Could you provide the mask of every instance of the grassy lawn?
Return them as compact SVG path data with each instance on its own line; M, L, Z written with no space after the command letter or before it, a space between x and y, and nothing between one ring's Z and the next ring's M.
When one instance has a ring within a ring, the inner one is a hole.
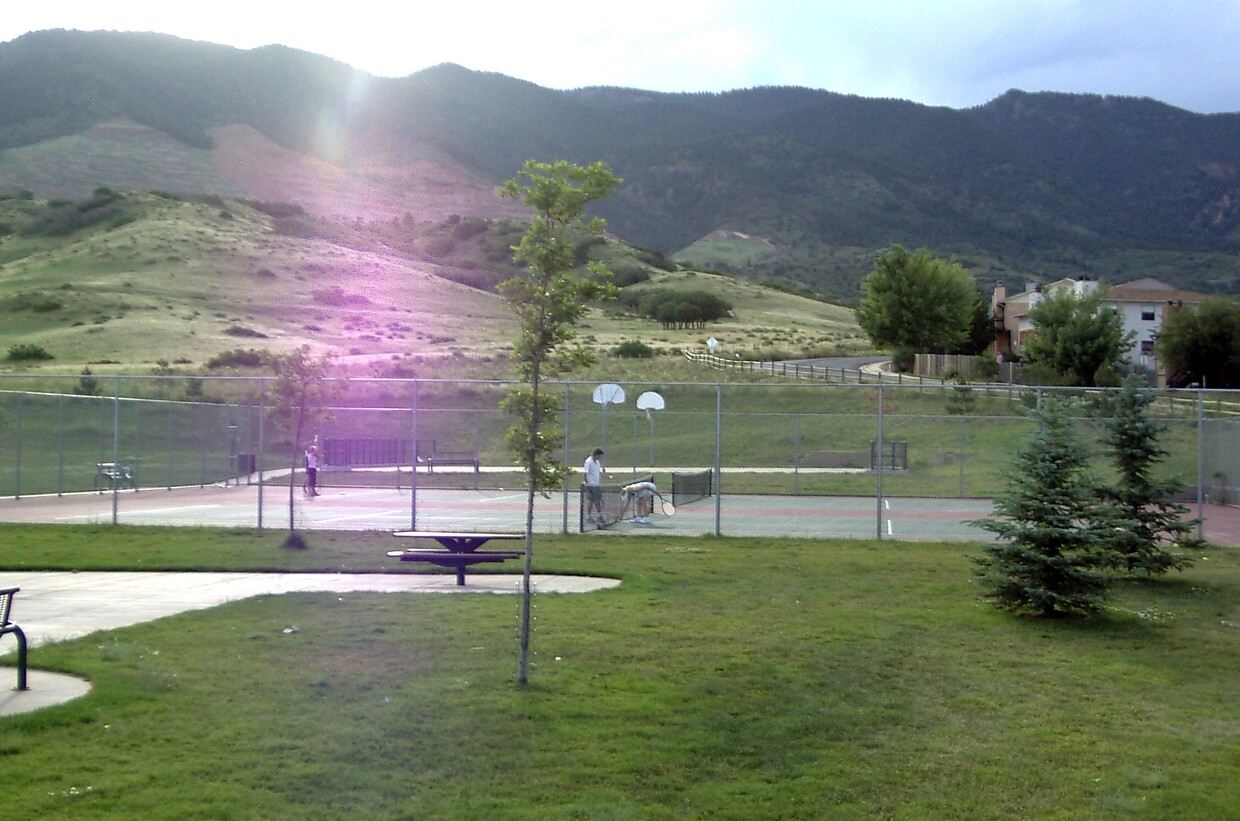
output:
M1047 621L1009 617L976 600L964 545L841 541L538 537L535 572L604 575L624 580L614 592L536 597L535 663L528 688L516 685L517 597L301 594L256 598L32 651L33 665L88 676L95 690L75 703L0 721L0 759L5 765L6 812L13 817L134 818L900 818L1228 818L1240 804L1240 676L1240 551L1206 548L1186 573L1151 583L1121 583L1102 619ZM283 551L279 532L7 525L0 530L0 568L387 570L373 534L314 533L308 551Z

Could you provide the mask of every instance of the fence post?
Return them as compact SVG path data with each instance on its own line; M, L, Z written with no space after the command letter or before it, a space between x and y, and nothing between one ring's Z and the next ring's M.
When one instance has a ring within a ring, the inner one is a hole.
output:
M563 449L563 460L565 465L570 465L570 427L569 423L571 386L569 382L564 381L564 403L563 410L564 426ZM569 504L568 500L571 474L566 473L562 481L562 532L566 534L569 532L568 522L569 510Z
M15 452L15 473L14 498L17 499L21 497L21 470L22 436L21 426L22 418L22 394L17 394L15 403L16 407L15 424L16 439L14 448Z
M721 436L722 414L722 385L717 382L715 386L716 392L715 447L714 461L715 483L715 536L722 536L721 523L721 501L723 493L721 471Z
M877 425L876 438L877 462L876 487L876 527L877 539L881 541L883 537L882 529L883 487L883 412L884 390L883 381L880 377L877 388Z
M113 433L113 443L112 454L113 470L117 471L119 467L120 407L120 376L116 375L114 379ZM112 479L112 525L118 524L119 482L117 478Z
M58 462L57 469L57 496L63 495L64 444L64 394L58 396L57 441Z
M1204 495L1203 491L1204 481L1204 386L1198 386L1197 407L1198 470L1197 489L1197 537L1198 541L1204 541Z
M265 418L266 414L265 403L265 376L260 376L259 387L258 447L256 467L258 475L257 503L258 507L256 520L258 529L262 529L264 525L263 518L263 513L265 477L264 467L265 459Z
M411 431L413 455L411 461L411 496L410 519L410 530L416 530L417 493L418 431L418 416L419 382L415 378L413 385L411 404Z

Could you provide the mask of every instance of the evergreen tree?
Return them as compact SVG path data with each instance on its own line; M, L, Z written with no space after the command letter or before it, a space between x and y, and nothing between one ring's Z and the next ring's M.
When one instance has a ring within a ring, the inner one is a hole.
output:
M1191 541L1195 521L1187 519L1188 508L1169 499L1183 484L1175 478L1157 479L1153 471L1168 453L1159 445L1158 437L1166 428L1149 419L1148 409L1157 395L1142 390L1142 379L1134 374L1125 379L1115 404L1115 412L1107 424L1108 434L1107 441L1119 475L1118 484L1101 490L1103 500L1113 506L1124 522L1112 531L1116 564L1131 574L1153 575L1190 566L1192 559L1169 550L1170 545Z
M982 546L984 555L973 559L981 569L973 578L983 586L986 596L1002 609L1053 616L1070 613L1093 613L1100 610L1109 584L1107 534L1112 525L1097 509L1095 484L1087 470L1088 453L1074 433L1062 402L1048 397L1031 414L1040 426L1020 450L1007 489L996 498L996 516L973 523L998 535L998 542Z

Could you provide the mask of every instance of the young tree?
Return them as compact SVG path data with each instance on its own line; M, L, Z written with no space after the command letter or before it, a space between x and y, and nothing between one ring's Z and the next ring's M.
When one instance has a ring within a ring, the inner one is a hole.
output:
M996 498L996 515L974 523L998 535L998 541L982 546L984 555L973 559L981 569L975 577L989 599L1002 609L1051 616L1072 613L1093 613L1100 610L1109 584L1107 541L1111 524L1097 514L1095 484L1087 471L1088 454L1073 432L1061 401L1048 397L1031 414L1040 426L1019 451L1014 473L1010 476L1007 489Z
M1219 389L1240 387L1240 304L1229 298L1213 297L1203 300L1198 307L1183 307L1169 311L1155 342L1156 355L1168 376L1168 383L1176 388L1195 383Z
M1107 423L1107 441L1119 475L1116 486L1101 488L1102 498L1114 507L1123 522L1111 531L1115 563L1131 574L1153 575L1192 565L1191 559L1171 551L1168 546L1189 541L1195 523L1187 518L1188 508L1169 499L1183 485L1175 478L1157 479L1153 471L1168 453L1157 440L1166 427L1158 425L1149 418L1148 410L1157 395L1143 390L1143 380L1134 373L1126 378L1115 402L1115 412Z
M899 245L893 245L877 258L875 266L863 283L865 295L856 309L857 320L875 346L881 348L907 348L917 352L955 349L968 339L978 297L975 281L959 264L933 257L925 248L911 252Z
M289 476L288 504L289 520L289 534L285 542L286 546L304 547L304 541L295 532L294 504L296 467L304 446L303 437L329 416L329 406L344 387L342 383L329 381L327 375L332 359L331 355L312 356L309 347L304 345L291 352L271 357L269 361L276 378L267 398L271 404L270 415L276 425L291 436L293 444Z
M1101 308L1102 290L1096 290L1078 298L1071 290L1064 289L1043 298L1028 314L1037 331L1021 348L1021 357L1036 371L1059 378L1042 380L1071 386L1118 385L1115 367L1132 344L1133 336L1124 332L1122 316L1118 312Z
M514 346L514 361L523 384L508 392L502 407L517 419L506 433L506 441L527 474L528 484L518 682L528 682L534 506L536 495L559 487L569 469L554 456L561 435L554 429L558 422L558 397L543 392L543 382L593 361L589 351L579 346L567 347L575 336L573 327L585 313L588 301L616 296L610 281L610 273L602 263L588 262L592 276L584 277L573 274L574 233L602 234L603 220L585 218L586 206L610 194L620 182L602 161L583 167L563 161L548 163L527 160L517 177L502 185L501 195L517 199L534 209L530 226L514 250L514 260L526 266L522 274L499 284L500 293L518 319L519 334Z

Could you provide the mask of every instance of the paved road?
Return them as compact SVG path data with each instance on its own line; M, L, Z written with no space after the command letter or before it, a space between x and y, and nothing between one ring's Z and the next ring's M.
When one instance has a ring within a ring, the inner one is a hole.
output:
M889 361L891 356L882 355L880 356L848 357L835 357L793 360L787 360L787 364L795 364L825 368L852 370L859 370L865 365Z

